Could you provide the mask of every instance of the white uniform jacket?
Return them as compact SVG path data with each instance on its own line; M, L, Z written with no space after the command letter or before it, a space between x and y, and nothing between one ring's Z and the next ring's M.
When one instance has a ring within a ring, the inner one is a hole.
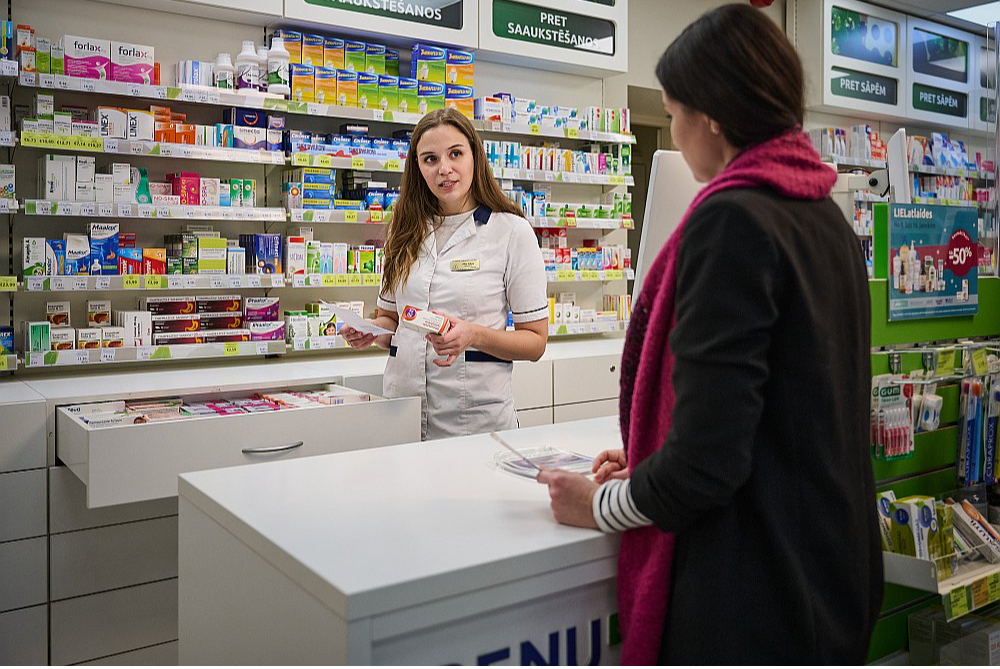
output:
M543 260L532 228L525 218L480 207L453 234L438 254L434 234L430 228L404 286L394 291L381 287L377 307L400 314L407 305L448 315L499 331L506 328L508 308L516 324L548 318L547 288ZM511 388L512 363L470 348L449 367L438 367L432 360L439 357L424 335L400 324L394 336L384 376L385 397L421 396L422 402L422 435L425 440L515 428L517 424Z

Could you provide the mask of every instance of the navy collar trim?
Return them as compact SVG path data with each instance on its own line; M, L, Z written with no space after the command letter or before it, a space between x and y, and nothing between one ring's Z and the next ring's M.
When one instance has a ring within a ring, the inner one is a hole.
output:
M484 224L488 223L489 219L493 212L487 205L481 205L473 212L473 217L477 224Z

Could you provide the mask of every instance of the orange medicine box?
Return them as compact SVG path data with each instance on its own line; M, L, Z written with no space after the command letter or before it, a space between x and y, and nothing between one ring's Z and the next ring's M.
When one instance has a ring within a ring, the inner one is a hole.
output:
M450 322L447 317L427 310L419 309L407 304L404 308L400 318L400 324L425 334L444 334L450 326Z
M143 248L143 274L166 274L166 248Z
M316 67L314 70L314 82L315 102L325 104L337 104L338 84L338 77L337 70L329 67Z

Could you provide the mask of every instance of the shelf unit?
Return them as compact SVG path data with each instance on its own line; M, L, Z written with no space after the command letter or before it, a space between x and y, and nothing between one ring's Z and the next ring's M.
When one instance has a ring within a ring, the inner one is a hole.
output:
M951 621L990 604L1000 601L1000 566L983 562L968 562L960 564L956 573L939 581L937 567L934 561L891 553L883 552L883 563L886 582L898 585L935 593L941 595L947 621Z
M203 146L142 140L128 140L29 132L22 132L20 139L20 145L25 148L127 155L138 157L159 157L201 161L228 162L261 165L285 165L287 161L282 151L272 151Z
M634 280L634 270L630 269L623 270L566 270L546 271L546 278L550 283L567 282L615 281L628 280Z
M246 342L226 342L202 344L170 345L113 348L83 349L29 353L24 354L24 366L28 368L43 367L54 367L131 362L155 362L171 360L180 360L278 355L286 352L285 342L272 341L250 341Z
M597 218L553 217L527 217L533 227L542 229L547 228L593 229L606 230L624 229L629 230L634 229L634 221L630 218L607 218L603 219Z
M230 207L187 205L165 205L122 203L115 204L90 202L35 200L28 199L24 204L25 216L36 216L96 217L164 219L187 220L281 222L288 220L287 212L283 208L265 207Z

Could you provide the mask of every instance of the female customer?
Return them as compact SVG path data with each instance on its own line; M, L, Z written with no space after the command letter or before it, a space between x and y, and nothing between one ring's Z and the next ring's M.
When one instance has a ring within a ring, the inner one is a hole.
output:
M422 400L422 433L425 440L515 428L517 426L511 387L512 360L537 360L545 350L548 331L548 305L543 260L533 231L518 207L504 195L491 173L481 141L469 120L453 108L425 114L414 130L402 180L401 193L387 231L383 276L374 323L395 333L376 337L344 326L341 333L354 349L366 348L374 343L391 351L384 377L384 391L387 397L420 396ZM451 326L443 335L425 335L399 324L400 315L408 305L448 316ZM514 331L506 331L508 309L513 313Z
M625 450L603 452L594 463L599 485L565 472L543 471L557 521L622 533L618 582L624 664L862 664L882 598L882 572L867 441L870 334L868 286L858 240L829 195L835 179L803 134L803 72L796 52L782 33L766 16L746 5L728 5L709 12L687 28L662 56L656 69L674 140L697 180L707 183L649 270L628 331L622 365L620 419Z

